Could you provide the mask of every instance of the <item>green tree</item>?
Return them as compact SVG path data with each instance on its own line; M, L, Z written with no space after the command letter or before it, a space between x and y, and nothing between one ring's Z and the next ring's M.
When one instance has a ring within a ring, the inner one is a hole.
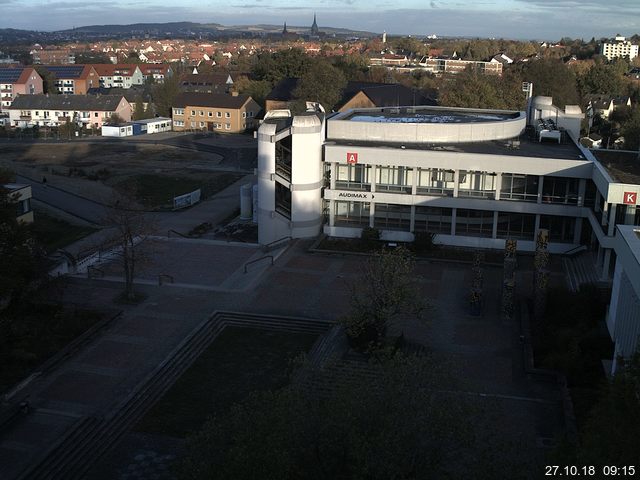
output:
M623 75L627 71L621 72L619 67L613 64L595 64L587 71L585 75L579 78L579 82L583 95L588 94L601 94L614 96L618 96L623 94L625 90L625 80Z
M179 77L178 73L174 73L174 75L164 79L164 82L153 86L151 91L154 105L155 105L157 114L164 117L171 117L172 108L176 98L180 94Z
M234 88L240 93L249 95L259 104L264 107L265 98L271 90L272 86L267 80L252 80L245 76L239 76L234 83Z
M442 85L439 98L440 104L444 106L474 108L503 109L520 110L524 108L525 96L521 89L521 83L519 73L509 70L501 77L483 74L469 67L465 72L455 75Z
M622 124L621 133L625 140L625 148L629 150L640 150L640 108L637 107L633 109L629 119Z
M35 284L46 276L46 266L44 252L38 245L31 234L29 226L18 222L16 218L17 203L17 197L9 192L4 186L12 180L13 175L6 171L0 169L0 305L0 309L8 304L19 302L28 296Z
M563 108L567 105L579 105L580 101L575 74L559 59L545 58L540 60L532 61L525 63L522 69L522 81L533 82L534 86L534 95L539 96L552 96L554 105Z
M343 91L347 83L342 71L323 60L318 60L313 62L300 78L297 86L293 93L294 98L297 100L295 109L299 111L304 110L304 102L309 101L320 103L325 109L329 113L342 97Z
M99 52L86 51L82 52L75 53L75 64L110 64L111 62L110 58L105 53Z
M466 478L471 471L474 479L500 478L504 471L509 471L509 478L529 478L533 470L509 444L486 434L497 429L486 422L488 411L472 406L464 395L442 393L457 388L450 371L429 357L397 355L379 365L369 364L369 375L346 375L338 369L310 370L304 386L294 384L278 391L253 394L246 401L211 419L188 443L186 457L179 467L179 478L194 480L232 479L237 480L270 479L287 480L364 479L373 480L439 478ZM500 452L496 459L491 457L491 450Z
M59 93L55 85L56 79L55 75L50 71L44 67L39 65L35 65L34 67L37 72L43 80L43 92L50 95Z
M366 262L356 281L350 286L351 294L350 312L341 321L349 338L354 346L363 350L374 350L380 347L389 326L402 315L412 315L420 319L424 306L419 297L414 275L414 258L407 249L401 247L394 250L382 250L372 255Z
M302 76L308 68L311 61L310 57L306 55L304 51L300 49L294 48L295 49L284 50L271 54L261 54L258 58L253 72L257 80L265 80L269 82L273 85L282 79L288 77L298 78Z
M142 96L138 95L135 100L132 118L135 120L140 120L148 118L147 111L145 108L144 103Z

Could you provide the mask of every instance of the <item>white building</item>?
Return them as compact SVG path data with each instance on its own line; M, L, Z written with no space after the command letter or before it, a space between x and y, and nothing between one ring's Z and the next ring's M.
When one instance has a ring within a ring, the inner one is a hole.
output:
M380 230L383 241L410 242L418 232L434 233L436 243L463 247L504 249L506 239L517 239L520 251L534 251L537 230L549 229L551 252L561 254L582 247L591 250L600 281L611 281L617 248L616 225L640 225L640 210L636 210L640 188L640 168L620 174L620 165L599 162L592 152L577 143L583 114L578 106L556 109L549 97L533 97L527 112L421 107L355 109L328 117L319 111L293 116L287 111L270 111L258 131L258 209L259 242L264 245L290 235L293 239L320 235L358 238L365 226Z
M132 122L135 125L139 125L141 130L141 134L151 134L164 132L168 132L172 130L172 122L170 118L164 117L149 118L151 119L136 120Z
M627 41L625 37L617 35L613 40L604 42L601 45L601 49L600 53L609 60L616 58L629 57L629 60L633 60L638 54L639 46Z

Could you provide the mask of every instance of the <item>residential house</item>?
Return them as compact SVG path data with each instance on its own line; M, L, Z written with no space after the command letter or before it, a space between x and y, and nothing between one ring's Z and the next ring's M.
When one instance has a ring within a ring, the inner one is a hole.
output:
M75 64L75 54L68 49L44 49L40 48L35 48L30 52L34 64L55 64L66 65Z
M121 88L128 89L135 85L143 85L145 80L144 76L137 64L95 64L94 67L100 78L100 86L104 88Z
M228 93L233 85L233 79L231 75L227 73L216 73L212 74L187 74L182 76L180 82L181 89L186 92L213 93Z
M172 76L173 72L169 64L140 64L139 67L144 77L145 81L152 81L156 83L163 83L165 78Z
M100 86L100 77L92 65L47 65L42 67L52 74L54 78L54 84L60 94L66 94L85 95L90 88L96 88Z
M639 52L639 47L637 44L633 44L623 36L618 35L612 40L607 40L601 44L600 53L609 60L613 60L615 58L622 58L627 57L630 61L637 57Z
M418 91L399 84L392 84L349 81L344 89L342 98L336 106L336 110L342 112L354 108L395 107L402 105L406 106L425 105L436 105L435 101L426 97ZM265 112L282 109L290 109L294 100L293 95L298 83L298 79L287 77L276 84L265 100Z
M610 97L602 95L587 95L585 98L586 103L585 108L586 106L587 117L591 119L596 116L599 116L603 119L608 119L614 108L614 100Z
M174 131L199 130L216 131L230 133L239 133L256 126L256 117L261 108L249 95L229 94L212 94L187 92L179 95L176 99L172 110L173 126Z
M35 94L39 94L43 93L43 83L42 79L35 69L31 67L4 67L0 68L0 111L6 110L18 95Z
M9 109L10 123L12 127L57 126L64 123L74 122L87 128L99 128L116 114L125 121L131 121L132 108L128 101L122 95L103 95L99 96L87 95L41 95L21 95L16 98Z

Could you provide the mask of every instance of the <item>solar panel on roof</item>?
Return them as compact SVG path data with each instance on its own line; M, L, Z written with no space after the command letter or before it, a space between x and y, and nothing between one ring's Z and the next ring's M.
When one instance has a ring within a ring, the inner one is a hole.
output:
M8 68L6 69L0 69L0 83L13 83L17 81L24 70L21 68Z
M46 69L53 73L58 77L67 78L72 78L80 76L85 66L71 65L55 65L53 66L47 66Z

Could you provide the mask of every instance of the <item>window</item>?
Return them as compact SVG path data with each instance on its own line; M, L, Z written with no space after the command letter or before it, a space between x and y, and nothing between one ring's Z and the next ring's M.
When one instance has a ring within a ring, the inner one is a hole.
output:
M410 227L411 209L410 205L400 205L380 203L376 203L375 208L374 221L374 225L376 228L409 231Z
M196 122L195 121L191 121L190 123L190 127L193 128L197 127L196 126Z
M228 122L226 125L225 123L225 128L226 130L230 130L230 125Z
M99 116L98 112L94 112L94 117L98 117Z
M411 168L390 166L380 166L377 168L376 181L376 191L387 191L401 193L411 193L413 178L413 171Z
M532 175L512 174L506 173L502 175L502 181L500 198L507 200L517 200L533 202L537 202L539 177L536 175Z
M562 204L577 205L578 201L578 179L561 177L545 176L543 180L543 184L542 203L557 203Z
M212 111L208 111L208 113L207 111L208 117L212 117L213 116L213 112Z
M191 116L195 116L196 114L195 110L191 110Z
M221 112L217 111L219 112L216 112L216 116L219 118L223 117L222 116Z
M177 126L184 126L184 121L180 120L174 120L174 125Z
M474 210L464 209L457 209L456 214L456 227L455 234L462 236L470 236L491 237L493 229L493 211Z
M247 114L246 116L246 112L242 112L242 118L246 118Z
M534 214L526 214L499 212L498 216L497 231L497 238L512 238L528 240L534 240L535 216Z
M479 171L460 171L459 176L459 186L458 195L462 197L462 196L482 198L487 198L491 199L495 198L496 178L496 174Z
M204 111L199 111L199 116L204 116Z
M202 128L205 126L205 122L199 122L199 127Z
M415 212L414 231L417 232L424 232L450 234L451 230L452 210L451 208L430 207L422 206L416 206Z
M420 168L416 170L417 180L417 194L429 195L452 196L454 188L454 170L434 169L424 169Z
M552 242L567 243L573 243L574 238L575 224L576 220L575 217L554 216L548 215L540 215L540 229L548 229L549 233L549 239Z
M334 226L350 226L365 227L369 226L370 208L370 203L366 202L357 202L335 201L334 204Z
M254 112L252 111L250 111L249 114L250 117L253 117L254 116Z
M370 182L370 166L361 164L351 165L345 165L341 164L337 166L337 176L335 184L336 189L361 190L370 191L371 187Z
M290 219L291 211L291 191L280 183L276 182L275 197L275 208L277 212L286 217Z
M225 112L225 118L230 118L230 114L229 112Z
M184 115L184 109L182 108L174 108L174 115Z

